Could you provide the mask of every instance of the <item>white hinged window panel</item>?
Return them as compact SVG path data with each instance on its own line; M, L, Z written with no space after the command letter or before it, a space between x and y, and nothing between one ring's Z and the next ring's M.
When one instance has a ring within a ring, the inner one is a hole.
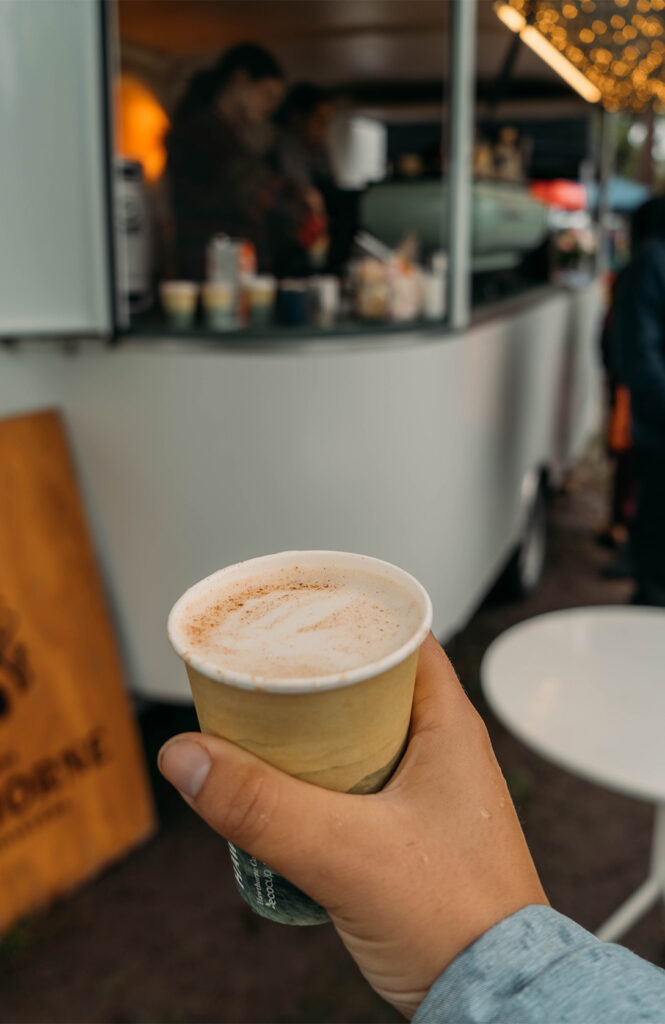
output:
M102 4L94 0L0 0L0 338L30 335L105 334L111 331L109 229L107 210L106 129L102 19Z

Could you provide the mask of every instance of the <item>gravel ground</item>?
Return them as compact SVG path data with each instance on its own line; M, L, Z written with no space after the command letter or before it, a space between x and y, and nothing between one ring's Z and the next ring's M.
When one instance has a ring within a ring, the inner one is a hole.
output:
M64 902L20 925L0 945L0 1020L15 1024L97 1022L215 1022L289 1024L390 1022L402 1019L370 990L347 955L330 925L304 930L273 925L250 914L236 894L224 845L152 770L162 826L157 839ZM625 603L631 585L603 580L598 571L608 556L593 544L593 532L604 514L604 465L598 456L584 460L563 492L553 497L548 562L544 579L534 596L522 603L504 604L491 597L447 648L468 691L484 715L546 889L554 907L593 930L642 881L648 865L652 817L650 806L590 785L540 759L511 737L485 708L479 686L479 663L488 644L511 624L544 611L576 605ZM141 719L150 764L163 740L176 731L196 727L191 710L153 706ZM658 908L647 915L625 938L625 944L651 961L665 966L665 928Z

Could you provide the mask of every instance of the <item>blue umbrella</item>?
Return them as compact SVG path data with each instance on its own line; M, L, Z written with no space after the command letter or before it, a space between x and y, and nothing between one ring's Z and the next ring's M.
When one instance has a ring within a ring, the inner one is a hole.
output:
M648 186L614 174L609 180L608 191L608 206L612 211L621 212L631 212L639 207L651 197L652 191ZM590 209L594 209L598 206L599 185L595 182L585 183L588 205Z

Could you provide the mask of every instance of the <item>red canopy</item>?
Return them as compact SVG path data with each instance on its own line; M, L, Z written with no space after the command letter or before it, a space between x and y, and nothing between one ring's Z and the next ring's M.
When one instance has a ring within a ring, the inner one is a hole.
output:
M586 189L581 183L564 179L536 181L531 183L530 190L532 195L547 205L570 211L585 210L587 206L587 200Z

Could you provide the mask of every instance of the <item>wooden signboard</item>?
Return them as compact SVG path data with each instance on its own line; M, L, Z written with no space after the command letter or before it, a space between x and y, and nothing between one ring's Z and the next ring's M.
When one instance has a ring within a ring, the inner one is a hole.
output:
M0 931L6 930L20 917L78 885L154 833L155 821L151 794L89 532L84 517L67 440L58 413L47 412L0 421Z

